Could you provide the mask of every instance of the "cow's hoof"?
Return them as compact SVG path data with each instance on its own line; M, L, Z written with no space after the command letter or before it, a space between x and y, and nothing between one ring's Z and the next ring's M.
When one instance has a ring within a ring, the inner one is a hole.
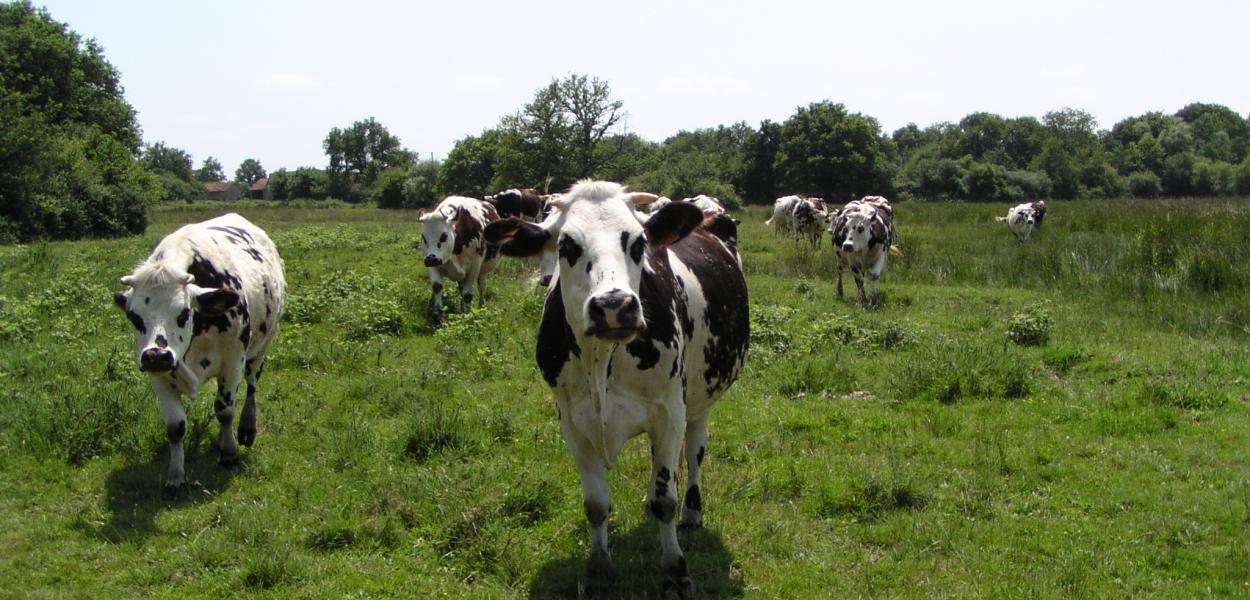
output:
M592 552L588 560L585 573L587 579L592 585L599 586L612 582L615 578L615 571L607 554L603 552Z
M666 577L662 583L662 592L666 594L671 591L681 598L686 598L693 597L695 591L693 582L691 578L686 575L681 577Z
M237 431L237 441L241 446L251 447L255 440L256 434L256 430L254 427L250 428L246 428L240 427Z
M175 484L166 483L164 487L164 495L167 499L174 500L185 500L189 494L189 487L187 482L183 480L183 482Z
M219 458L219 465L224 468L230 468L237 467L240 463L240 455L236 452L232 454L222 454Z

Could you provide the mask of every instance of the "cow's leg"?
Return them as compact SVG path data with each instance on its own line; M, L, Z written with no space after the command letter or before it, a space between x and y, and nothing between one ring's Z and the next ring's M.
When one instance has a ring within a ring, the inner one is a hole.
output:
M593 444L574 429L571 422L571 410L561 408L561 424L564 437L576 464L582 489L584 512L591 531L589 553L586 572L591 580L602 581L611 577L612 569L608 547L608 531L607 522L612 506L603 457Z
M430 308L436 319L441 319L443 308L443 294L444 286L441 274L435 269L431 268L429 271L429 277L431 284L431 291L432 291Z
M884 270L888 253L888 246L881 252L870 271L871 285L871 300L874 305L879 304L879 298L877 288L878 281L881 274Z
M218 377L218 394L214 404L215 413L220 426L218 445L220 452L219 463L223 466L232 466L238 464L238 444L232 427L235 413L235 402L240 382L242 378L243 360L227 361Z
M249 447L254 443L257 431L255 395L258 382L263 371L264 363L264 350L262 349L261 354L245 362L244 377L247 385L245 402L240 414L237 435L238 444Z
M484 308L485 293L484 289L486 276L487 271L484 264L479 268L475 278L476 282L478 298L478 308Z
M701 464L705 456L705 450L708 437L707 426L707 415L698 419L690 421L686 424L685 439L685 457L688 473L687 483L684 499L681 519L678 526L679 531L688 531L696 529L702 526L702 501L700 484L701 478Z
M478 276L480 272L480 266L471 268L465 273L465 277L460 283L459 288L461 299L461 310L466 313L470 312L472 307L473 293L473 286L478 283Z
M843 284L843 274L844 268L840 261L837 267L837 274L836 293L838 298L841 299L844 297Z
M186 496L187 488L185 473L183 439L187 430L186 415L177 389L167 382L154 380L153 385L161 403L170 455L165 484L165 493L173 497Z
M648 511L657 521L659 528L661 551L660 565L665 589L675 589L681 596L693 590L693 583L689 577L686 561L678 543L675 520L677 504L676 488L677 482L677 467L685 426L685 405L679 401L670 403L668 418L656 424L656 429L649 433L654 450L652 458L652 482L648 489Z

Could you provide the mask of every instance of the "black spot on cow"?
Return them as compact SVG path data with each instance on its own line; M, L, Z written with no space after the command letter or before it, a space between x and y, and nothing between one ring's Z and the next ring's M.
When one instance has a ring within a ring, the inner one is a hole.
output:
M678 345L678 322L674 321L671 313L675 309L681 323L689 322L684 295L676 292L675 278L671 270L665 249L648 246L646 257L650 268L643 270L640 280L639 293L647 328L626 346L627 352L638 360L638 370L646 370L655 367L662 356L657 344L666 349L676 349Z
M597 527L603 524L606 520L611 510L610 502L607 506L588 501L584 501L584 510L588 523L593 527Z
M583 253L583 249L577 242L567 235L562 235L558 242L558 253L559 257L566 260L571 268L575 265Z
M698 465L702 465L705 455L705 447L701 446L698 451L696 456L696 460Z
M141 317L132 311L127 310L126 315L135 329L137 331L141 334L146 334L146 327Z
M566 320L559 282L547 294L537 337L536 352L536 360L545 380L551 387L555 387L559 375L565 364L570 360L570 356L580 358L580 350L573 333Z
M692 486L687 490L684 500L685 507L694 511L701 511L702 509L701 493L698 485Z
M261 334L265 334L268 332L268 328L267 323L263 322L259 325L259 330Z
M630 247L628 252L631 259L635 264L640 264L646 248L646 241L645 236L638 236Z
M219 231L225 234L228 240L233 244L243 246L251 246L254 240L250 232L242 228L231 226L210 226L209 229Z
M177 423L168 425L166 427L167 438L170 443L175 444L181 443L186 432L186 424L185 420L179 420Z
M586 272L589 276L593 268L594 263L592 259L588 259L586 265Z
M195 278L195 283L201 287L212 288L231 287L236 290L241 289L238 278L227 272L219 270L216 266L197 252L193 252L192 261L186 271Z
M157 347L163 349L168 347L168 342L165 336L158 334L155 339L154 342Z
M190 308L184 308L179 314L176 321L179 328L184 328L190 316L191 312Z
M671 247L679 259L694 273L705 296L715 300L707 303L704 321L709 333L709 340L702 350L707 366L703 376L709 395L726 388L734 381L745 357L749 342L749 318L747 288L742 274L733 255L714 239L712 234L701 227Z
M440 280L432 283L432 290L435 295L442 292L444 287Z
M209 358L205 357L200 362L200 366L203 368L207 368L211 365L211 361Z
M192 319L192 338L196 337L215 328L219 332L223 333L229 330L231 326L231 322L227 314L209 315L199 312L195 312Z
M223 400L222 398L218 397L214 402L214 409L216 413L220 413L224 411L229 406Z
M665 496L661 496L650 502L650 510L653 516L662 523L670 523L675 515L676 503L675 499ZM657 484L657 490L660 488Z
M150 297L145 297L144 300L144 304L146 305L150 304Z
M621 249L623 253L627 253L629 251L627 250L629 235L629 231L622 231L620 235L620 239Z

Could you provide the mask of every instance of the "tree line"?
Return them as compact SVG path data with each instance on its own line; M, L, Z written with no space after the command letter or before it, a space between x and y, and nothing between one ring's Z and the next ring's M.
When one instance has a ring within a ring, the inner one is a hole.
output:
M956 123L910 124L889 133L872 117L826 100L799 107L784 121L743 122L677 133L660 142L647 140L627 130L625 103L613 96L609 83L594 76L571 74L538 88L529 102L484 131L458 140L444 159L420 158L372 117L329 130L323 142L325 167L280 168L270 173L254 158L245 159L234 172L234 181L245 188L266 176L273 199L332 198L393 208L428 206L449 194L479 196L512 186L559 192L583 177L609 179L675 198L710 193L732 206L744 202L769 203L778 196L799 192L839 202L871 193L912 200L1014 201L1022 199L1250 195L1250 120L1223 105L1193 103L1171 114L1151 112L1125 119L1102 131L1088 112L1064 107L1037 118L974 112ZM93 40L85 40L27 0L0 4L0 136L0 242L135 234L146 228L145 208L153 202L190 200L203 193L203 181L226 181L225 167L210 155L195 169L190 153L159 142L144 145L134 109L126 102L117 72Z

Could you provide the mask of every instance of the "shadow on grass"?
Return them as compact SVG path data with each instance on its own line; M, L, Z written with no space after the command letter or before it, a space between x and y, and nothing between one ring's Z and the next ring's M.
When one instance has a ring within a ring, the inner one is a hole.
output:
M529 597L534 599L557 598L663 598L659 565L659 537L656 524L649 519L627 533L611 532L609 541L614 570L612 581L597 588L585 578L587 556L579 555L553 561L541 567L530 584ZM695 585L695 597L712 598L733 598L744 596L744 584L733 568L734 559L718 533L705 528L679 535L679 541L686 558L690 575Z
M114 543L141 541L158 533L155 523L156 515L163 510L173 510L207 501L228 488L233 477L245 468L250 456L248 452L241 453L239 466L223 467L218 464L218 453L214 444L205 443L186 448L185 463L188 484L187 497L174 498L167 495L163 485L168 463L168 447L161 447L147 462L127 464L109 474L106 484L106 500L110 518L98 528L89 532L103 541Z

